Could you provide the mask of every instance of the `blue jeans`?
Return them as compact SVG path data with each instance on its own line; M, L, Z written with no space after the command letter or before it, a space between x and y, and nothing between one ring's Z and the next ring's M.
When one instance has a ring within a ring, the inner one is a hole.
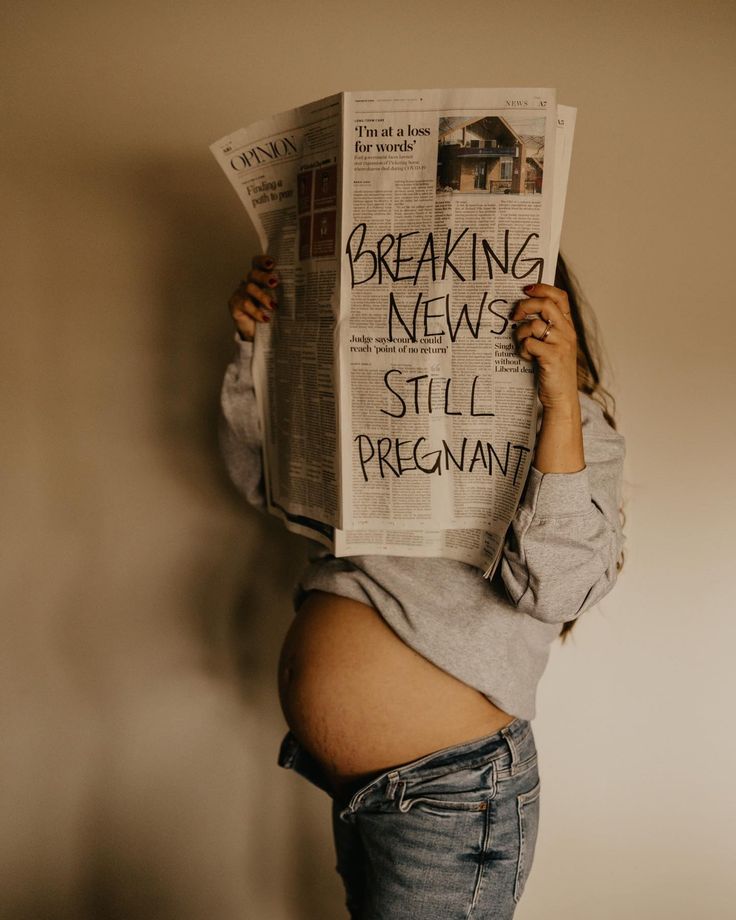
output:
M290 730L282 740L277 764L294 770L332 797L332 822L337 860L336 867L345 885L346 903L352 920L508 920L512 918L532 866L538 829L540 785L535 742L530 722L516 717L510 724L488 736L444 748L407 763L384 770L342 799L334 797L319 764L299 743Z

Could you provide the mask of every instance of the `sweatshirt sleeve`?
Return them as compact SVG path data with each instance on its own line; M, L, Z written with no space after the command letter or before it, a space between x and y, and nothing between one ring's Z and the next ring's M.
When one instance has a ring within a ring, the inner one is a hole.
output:
M580 393L580 401L586 466L581 471L570 473L542 473L532 466L520 504L507 534L500 565L501 575L508 597L518 610L546 623L561 623L575 619L609 592L617 579L617 564L623 544L620 516L625 440L607 423L599 405L589 395Z
M237 352L226 369L221 389L218 428L220 450L230 477L237 488L250 504L260 510L265 510L267 506L265 493L261 445L262 441L251 368L253 343L242 339L235 333Z

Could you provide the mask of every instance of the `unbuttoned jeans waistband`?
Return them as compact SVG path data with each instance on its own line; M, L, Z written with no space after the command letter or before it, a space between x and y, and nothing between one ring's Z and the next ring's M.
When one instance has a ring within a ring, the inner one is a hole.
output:
M536 748L530 721L516 717L512 722L493 733L431 752L414 760L378 771L375 776L366 780L350 793L346 800L349 809L354 808L367 794L379 791L385 785L389 797L399 780L409 778L414 771L421 770L423 777L428 778L446 772L448 765L460 763L467 769L485 763L495 763L496 778L515 775L523 770L536 756ZM278 755L278 765L288 769L292 769L333 798L334 794L330 784L318 761L301 745L290 729L282 739Z

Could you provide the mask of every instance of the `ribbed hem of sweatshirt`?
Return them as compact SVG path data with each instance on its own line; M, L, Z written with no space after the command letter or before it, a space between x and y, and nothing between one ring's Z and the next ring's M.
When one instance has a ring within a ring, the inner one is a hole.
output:
M587 465L580 471L568 473L553 472L543 473L532 466L529 472L527 488L524 504L537 518L573 516L588 513L591 508L591 495Z

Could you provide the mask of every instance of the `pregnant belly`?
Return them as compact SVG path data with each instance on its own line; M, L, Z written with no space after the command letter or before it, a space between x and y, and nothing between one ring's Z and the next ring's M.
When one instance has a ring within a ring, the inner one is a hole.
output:
M311 591L299 609L284 639L278 670L279 697L286 722L304 748L318 760L336 791L345 792L370 776L442 748L493 733L512 721L514 717L495 706L484 695L442 670L405 644L390 628L375 609L360 602L319 591Z

